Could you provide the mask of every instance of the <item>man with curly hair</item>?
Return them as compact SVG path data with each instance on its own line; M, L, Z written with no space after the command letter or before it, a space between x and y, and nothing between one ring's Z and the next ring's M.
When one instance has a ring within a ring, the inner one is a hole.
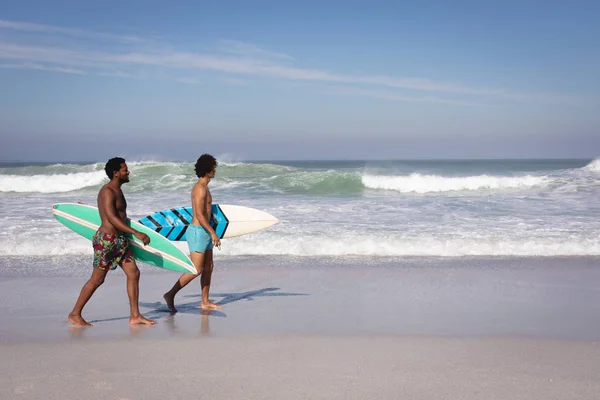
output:
M209 221L212 213L212 197L208 187L209 182L214 178L218 162L211 154L204 154L198 158L195 167L195 173L199 179L193 188L191 194L193 213L193 219L186 232L191 259L196 269L197 274L183 273L170 291L163 296L169 309L173 314L177 312L174 303L175 295L185 286L199 275L201 275L201 281L202 299L200 308L204 310L213 310L223 307L209 301L209 293L213 266L213 246L220 247L220 239L216 234Z
M76 303L68 318L69 322L76 326L92 326L81 315L83 308L98 287L102 285L109 270L113 270L120 266L126 274L127 282L127 290L130 306L130 325L139 324L153 325L155 321L147 319L140 314L138 305L140 272L137 266L127 238L124 233L132 234L146 245L150 243L150 238L144 233L131 228L126 222L127 218L127 203L121 188L122 184L129 182L129 172L125 159L118 157L109 159L105 166L105 171L110 181L102 187L97 196L97 200L101 223L92 240L94 251L93 271L90 278L83 287Z

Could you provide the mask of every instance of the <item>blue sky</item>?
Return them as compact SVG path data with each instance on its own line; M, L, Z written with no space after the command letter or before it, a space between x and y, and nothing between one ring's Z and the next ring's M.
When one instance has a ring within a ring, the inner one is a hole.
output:
M117 154L138 159L191 160L205 151L234 160L253 159L332 159L592 157L600 156L600 51L599 4L594 2L440 1L389 2L371 1L288 2L278 1L102 1L0 1L0 160L102 160Z

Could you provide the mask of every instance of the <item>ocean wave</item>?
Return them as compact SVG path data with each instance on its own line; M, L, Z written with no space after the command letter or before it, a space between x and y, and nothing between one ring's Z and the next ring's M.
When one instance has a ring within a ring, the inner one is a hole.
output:
M487 190L520 189L526 189L538 186L543 186L549 183L549 178L532 176L531 175L514 177L482 175L477 176L457 177L447 177L435 175L425 175L414 173L406 176L386 176L364 175L362 178L362 182L366 188L373 189L397 191L403 193L412 193L453 192Z
M274 164L264 163L253 163L221 161L217 160L218 162L217 176L223 176L227 177L234 176L263 176L278 173L295 171L296 169L292 167ZM181 173L195 177L195 161L183 162L144 161L136 161L134 162L128 162L129 169L133 172L144 174L174 173L173 172Z
M600 172L600 158L597 158L584 167L582 168L585 170L595 172Z
M69 192L91 187L96 187L107 180L106 175L104 171L97 171L93 172L83 172L62 174L40 175L0 175L0 192L35 193L58 193Z
M322 256L367 256L371 257L410 256L451 257L476 256L534 256L538 257L561 256L600 256L600 241L596 238L571 238L564 240L543 237L526 239L517 237L489 238L462 238L448 239L431 237L405 238L392 236L382 237L365 237L364 233L359 236L348 234L325 237L318 235L296 236L292 237L266 232L229 239L224 239L220 250L215 253L216 257L255 255ZM62 235L49 235L50 239L28 240L5 240L0 243L0 254L6 256L88 255L92 255L91 242L69 232ZM183 242L173 242L187 254L187 244Z
M297 171L294 167L275 164L261 163L245 163L241 162L239 163L219 163L219 166L217 170L217 177L251 177L265 177L272 176L276 174L289 173Z
M329 171L298 171L270 177L261 180L261 182L281 192L288 193L315 194L349 194L362 192L363 188L359 174L352 172L340 172L331 170Z
M90 172L103 171L104 164L84 164L62 163L54 163L56 164L44 165L32 165L16 167L8 167L0 168L0 175L17 175L22 176L45 175L68 174L86 172Z
M472 256L596 256L600 255L600 241L596 235L564 238L548 236L539 231L536 238L535 233L528 237L523 237L517 234L490 234L486 233L474 234L467 237L454 237L430 235L408 237L397 234L380 235L376 234L366 235L362 233L340 232L335 235L314 235L284 236L272 231L265 231L264 233L239 237L234 240L225 239L222 243L222 250L218 254L226 256L253 255L331 256L367 256L371 257L408 256L455 257Z
M217 189L239 188L243 190L254 190L285 194L303 194L312 195L360 194L366 189L421 194L441 192L471 192L489 190L496 191L526 189L537 187L553 187L562 182L555 177L527 175L523 176L508 176L478 175L458 177L417 173L402 175L395 175L381 171L377 174L363 169L304 169L297 167L266 163L225 162L220 165L211 187ZM96 188L106 179L103 164L96 163L87 165L67 164L14 168L5 168L0 171L0 192L58 193ZM126 189L130 193L157 192L189 190L197 179L192 162L139 161L127 162L132 175ZM585 168L591 171L600 171L600 159L592 162Z
M31 166L12 168L3 168L0 172L0 192L35 193L61 193L81 190L91 188L97 189L100 184L108 181L104 169L104 164L97 163L84 165L72 164L55 164L44 166ZM129 161L130 181L127 185L127 191L131 193L151 191L178 190L182 189L189 190L197 179L193 163L152 161ZM245 184L253 178L269 177L279 173L286 173L294 170L293 168L271 164L257 164L238 163L222 165L219 169L213 187L233 187Z

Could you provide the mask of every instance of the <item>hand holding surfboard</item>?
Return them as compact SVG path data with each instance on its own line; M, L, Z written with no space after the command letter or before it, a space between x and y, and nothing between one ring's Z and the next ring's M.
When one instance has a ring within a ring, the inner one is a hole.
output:
M127 220L128 224L141 233L140 238L130 234L124 234L128 237L135 258L148 264L175 271L195 274L196 270L188 256L176 246L164 237L136 221ZM52 206L52 213L56 219L68 228L86 238L91 240L101 224L101 219L97 207L87 205L71 203L59 203ZM150 240L147 244L145 239Z

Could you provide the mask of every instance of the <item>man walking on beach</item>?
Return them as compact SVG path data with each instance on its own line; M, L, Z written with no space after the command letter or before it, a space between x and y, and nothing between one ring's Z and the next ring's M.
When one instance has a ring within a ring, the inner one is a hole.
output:
M193 188L191 194L193 213L193 219L186 232L191 259L196 269L197 274L183 273L170 291L163 296L170 311L176 314L177 310L174 305L174 298L179 291L200 274L201 278L202 299L200 308L206 310L213 310L223 307L212 303L209 299L209 292L213 267L213 246L220 247L220 240L209 223L212 212L212 197L208 188L209 181L214 178L218 162L211 154L204 154L198 158L195 167L195 172L199 179Z
M105 166L105 171L111 182L104 185L99 192L97 200L101 223L92 240L94 251L93 271L90 279L86 282L72 311L67 319L76 326L91 326L91 324L84 320L81 314L84 307L95 291L104 281L108 271L116 269L117 265L121 267L127 276L127 289L130 305L130 317L129 321L130 325L140 324L153 325L155 321L144 318L139 311L138 305L140 273L127 240L123 233L130 233L147 245L151 241L147 235L132 228L126 224L127 215L126 210L127 204L121 188L121 184L129 182L129 171L124 159L119 157L109 159Z

